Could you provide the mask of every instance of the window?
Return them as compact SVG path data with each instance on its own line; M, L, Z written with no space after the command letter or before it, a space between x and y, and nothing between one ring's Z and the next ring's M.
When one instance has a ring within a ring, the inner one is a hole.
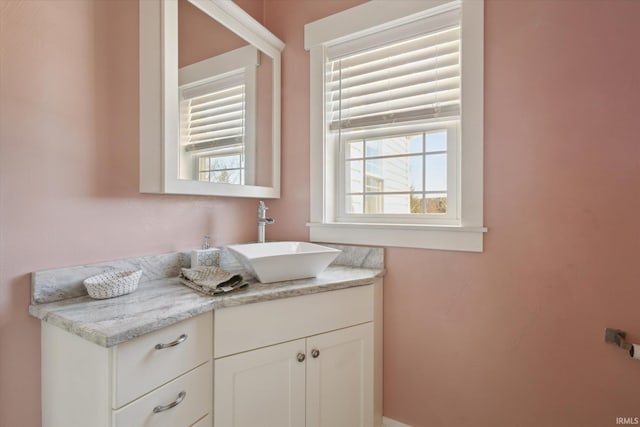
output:
M376 214L378 221L394 222L406 218L400 215L411 215L410 221L444 220L454 217L457 207L455 189L450 190L448 183L455 180L455 166L449 166L456 158L448 148L456 145L456 123L450 123L449 127L440 124L420 133L397 133L387 137L357 138L344 140L340 152L340 176L345 178L339 180L345 183L344 192L336 191L336 202L340 207L337 217L343 221L367 222Z
M199 181L208 182L238 184L244 184L244 158L241 147L237 147L233 152L227 154L217 153L197 157L198 165L198 177Z
M196 178L200 181L220 183L244 184L245 170L244 160L245 122L245 82L244 69L222 77L216 76L194 86L183 86L180 90L180 143L186 153L190 153L195 166L186 168L195 171Z
M243 47L180 69L179 103L180 113L180 154L179 175L181 179L218 183L249 185L254 184L254 169L247 159L256 157L251 155L255 149L255 125L256 85L256 67L259 63L258 52L253 46Z
M483 3L458 1L388 2L375 0L307 25L305 29L305 46L311 53L311 162L312 172L310 240L333 242L478 251L482 248L482 168L482 39Z

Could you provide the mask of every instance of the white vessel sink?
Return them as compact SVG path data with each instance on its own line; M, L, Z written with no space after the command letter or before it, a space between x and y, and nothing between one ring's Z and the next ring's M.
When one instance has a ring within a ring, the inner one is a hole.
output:
M314 277L323 271L338 255L341 251L336 249L306 242L267 242L249 244L233 245L227 246L243 264L252 273L263 283L268 283Z

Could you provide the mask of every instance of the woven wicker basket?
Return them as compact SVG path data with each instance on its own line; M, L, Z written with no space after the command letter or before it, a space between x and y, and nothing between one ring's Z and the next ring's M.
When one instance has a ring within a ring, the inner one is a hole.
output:
M130 271L112 271L89 277L83 281L89 296L95 299L104 299L111 298L131 293L137 289L140 278L142 274L142 270L132 270Z

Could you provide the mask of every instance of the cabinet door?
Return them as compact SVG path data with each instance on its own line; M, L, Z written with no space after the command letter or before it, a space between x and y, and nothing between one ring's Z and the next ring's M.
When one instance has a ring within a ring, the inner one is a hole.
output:
M369 427L373 425L373 378L374 374L373 359L373 325L372 322L307 338L307 386L306 427Z
M293 341L221 358L215 360L214 408L214 425L218 427L302 427L305 423L305 360L298 361L298 354L305 356L305 339Z

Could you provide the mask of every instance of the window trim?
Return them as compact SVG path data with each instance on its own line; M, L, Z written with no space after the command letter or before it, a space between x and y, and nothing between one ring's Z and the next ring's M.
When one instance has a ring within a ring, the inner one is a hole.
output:
M324 242L483 252L483 235L487 230L483 225L483 47L484 1L470 0L447 1L439 0L424 0L419 2L402 0L391 2L380 0L374 0L306 25L305 30L305 49L310 50L310 221L307 225L310 230L310 240ZM453 3L462 4L461 43L461 60L463 64L461 96L462 100L461 138L458 188L460 221L454 225L371 223L336 222L337 209L335 196L339 166L336 144L325 144L324 64L327 46L334 43L369 34L416 20L450 8Z

